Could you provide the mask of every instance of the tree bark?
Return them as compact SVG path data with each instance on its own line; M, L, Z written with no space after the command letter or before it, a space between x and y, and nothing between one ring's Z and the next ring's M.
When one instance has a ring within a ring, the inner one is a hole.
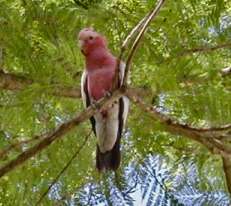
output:
M226 157L222 157L223 164L223 168L226 180L227 187L230 194L231 194L231 156L224 156Z
M23 76L18 75L14 74L7 73L2 70L0 70L0 89L11 90L15 91L19 91L25 89L25 88L33 83L34 83L34 81ZM55 86L55 89L51 91L51 94L57 96L67 97L72 98L80 98L81 95L80 90L79 88L68 87L60 86Z

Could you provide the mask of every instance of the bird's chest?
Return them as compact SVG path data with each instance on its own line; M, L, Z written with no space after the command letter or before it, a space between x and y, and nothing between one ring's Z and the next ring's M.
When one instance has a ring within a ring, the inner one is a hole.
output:
M104 96L105 96L106 92L111 91L112 87L112 84L114 76L114 71L107 69L101 69L101 70L90 72L89 71L88 78L88 90L90 95L94 100L98 100Z

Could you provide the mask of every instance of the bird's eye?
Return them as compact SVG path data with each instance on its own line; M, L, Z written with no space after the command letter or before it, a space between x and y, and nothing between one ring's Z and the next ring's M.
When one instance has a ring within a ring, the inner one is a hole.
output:
M89 39L92 40L93 40L93 36L90 36Z

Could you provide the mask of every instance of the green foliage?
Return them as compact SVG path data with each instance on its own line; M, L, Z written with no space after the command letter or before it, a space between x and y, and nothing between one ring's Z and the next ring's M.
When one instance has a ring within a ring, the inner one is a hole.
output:
M52 130L62 123L75 116L83 107L79 99L54 96L52 92L59 86L79 88L80 78L84 65L84 61L77 44L77 34L82 28L92 26L107 37L110 49L115 55L119 54L121 43L129 32L136 24L155 5L152 0L143 1L137 0L96 0L92 1L72 0L0 0L0 48L3 52L3 58L0 62L1 67L4 71L28 78L34 82L22 90L18 91L0 91L0 150L12 144ZM165 5L145 35L132 64L131 73L132 86L144 88L154 92L145 98L146 102L151 102L165 113L181 122L196 126L218 126L231 122L231 98L230 93L231 85L230 76L221 77L220 70L225 67L230 66L231 49L222 49L200 53L189 53L185 55L181 55L184 50L200 47L210 47L229 42L231 34L231 3L227 0L178 0L176 1L166 1ZM166 132L159 122L154 121L149 116L132 105L130 112L128 124L128 130L123 140L123 161L121 171L132 161L141 162L150 153L158 153L171 160L192 158L199 170L200 186L200 191L226 190L220 159L211 155L205 148L183 137L170 134ZM26 163L0 179L0 205L29 205L38 200L41 195L70 158L84 139L90 128L88 121L53 144L49 148ZM78 157L58 182L62 188L62 196L67 197L73 194L84 185L101 180L94 167L96 139L92 136ZM15 148L10 154L0 161L1 165L35 143L33 142ZM210 177L221 181L216 181L216 185L211 188L212 183L207 177L208 172ZM46 197L43 205L53 205L53 201Z

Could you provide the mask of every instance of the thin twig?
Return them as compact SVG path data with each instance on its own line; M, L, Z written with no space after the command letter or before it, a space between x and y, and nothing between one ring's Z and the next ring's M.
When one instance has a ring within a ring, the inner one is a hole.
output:
M225 42L227 43L219 44L217 45L212 47L211 45L211 47L207 46L200 46L190 49L186 49L182 51L181 51L175 55L169 57L164 59L157 63L160 64L158 65L165 63L167 63L174 59L183 57L197 53L206 53L213 52L220 49L224 49L231 48L231 43L229 42ZM222 70L221 73L222 75Z
M82 8L87 10L88 8L89 7L80 1L78 0L73 0L76 5L82 7Z
M180 57L195 53L205 53L214 51L220 49L227 48L231 48L231 43L229 42L226 43L217 45L213 47L198 47L182 51L183 52L178 53L177 57Z
M128 73L132 60L133 57L137 49L141 39L143 36L149 25L154 18L159 12L165 1L166 0L160 0L155 8L153 9L148 17L144 19L144 22L142 24L142 28L136 38L130 50L126 63L125 72L124 76L123 85L127 85Z
M58 180L68 168L71 164L73 160L74 160L84 147L86 144L92 132L91 130L86 136L85 135L84 141L78 148L74 154L66 164L63 168L54 179L50 185L47 189L41 196L37 203L36 202L36 206L40 204L41 204L41 203L50 190Z
M130 41L134 36L136 32L140 31L141 27L142 29L143 24L146 20L151 14L153 12L149 12L143 19L139 21L137 25L135 26L127 36L123 42L121 49L122 50L128 49L127 48L127 47Z
M131 39L135 36L136 32L137 32L143 27L141 27L143 23L144 23L146 19L151 13L151 12L148 14L140 21L138 23L130 32L125 39L122 44L119 56L117 59L116 72L114 76L112 90L115 90L123 84L124 80L123 80L122 84L118 83L120 82L119 80L121 68L120 68L124 53L127 48L128 45Z

